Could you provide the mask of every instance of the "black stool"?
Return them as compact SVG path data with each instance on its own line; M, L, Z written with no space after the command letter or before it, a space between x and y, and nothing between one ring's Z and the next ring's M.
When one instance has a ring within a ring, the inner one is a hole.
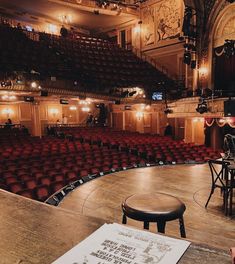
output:
M173 196L167 194L161 193L153 193L149 194L135 194L130 196L126 198L122 205L123 214L123 218L122 223L125 224L127 223L127 217L136 220L144 222L144 229L149 229L149 222L157 222L157 227L159 233L165 233L165 228L166 222L172 220L179 219L180 231L181 237L185 238L186 234L184 224L183 215L186 208L184 203L183 203L177 198Z

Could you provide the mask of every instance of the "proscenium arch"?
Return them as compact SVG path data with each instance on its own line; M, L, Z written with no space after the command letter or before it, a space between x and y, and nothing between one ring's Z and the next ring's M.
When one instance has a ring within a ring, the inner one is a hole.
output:
M212 48L219 47L217 46L222 46L224 43L225 39L235 39L235 3L230 5L229 5L221 12L217 18L215 23L213 27L212 34L213 34L211 39L212 41ZM224 32L229 23L232 23L233 25L233 31L231 32Z
M214 19L214 23L210 25L212 26L210 32L209 36L208 55L208 83L211 87L212 89L214 88L213 73L213 48L220 46L224 44L225 39L233 37L235 40L235 28L233 34L229 36L228 38L229 34L224 34L223 36L223 30L230 20L233 20L235 26L235 3L226 6L223 10L216 14L216 16ZM217 37L216 39L216 34L217 32L221 34L219 38Z

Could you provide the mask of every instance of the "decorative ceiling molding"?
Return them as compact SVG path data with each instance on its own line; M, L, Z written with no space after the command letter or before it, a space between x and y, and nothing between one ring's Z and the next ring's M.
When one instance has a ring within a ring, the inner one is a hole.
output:
M211 34L215 26L216 22L216 21L220 15L222 11L225 7L229 5L229 3L225 0L204 0L207 1L213 1L214 3L214 4L210 10L210 11L207 18L206 23L204 30L204 41L203 39L204 46L208 46L208 43L210 39Z
M113 10L110 8L104 9L106 8L99 8L96 3L96 1L90 0L84 0L80 1L72 0L49 0L47 1L52 2L60 4L66 6L70 6L70 7L86 11L92 12L95 10L93 9L99 10L99 14L112 15L117 15L124 14L122 13L130 14L136 16L140 13L139 12L136 7L131 8L131 6L123 6L120 14L115 10Z

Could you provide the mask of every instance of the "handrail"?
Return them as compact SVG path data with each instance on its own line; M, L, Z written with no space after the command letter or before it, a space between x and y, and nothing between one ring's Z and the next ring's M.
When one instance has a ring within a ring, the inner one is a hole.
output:
M23 125L16 123L18 124L0 124L0 129L8 127L9 129L9 127L14 128L21 128L22 126Z
M149 63L153 66L158 70L164 74L169 78L175 80L177 80L177 76L169 73L168 69L163 65L159 64L159 62L157 62L157 60L148 55L147 56L144 52L137 48L131 45L130 47L128 44L128 50L130 50L131 49L134 54L141 59Z

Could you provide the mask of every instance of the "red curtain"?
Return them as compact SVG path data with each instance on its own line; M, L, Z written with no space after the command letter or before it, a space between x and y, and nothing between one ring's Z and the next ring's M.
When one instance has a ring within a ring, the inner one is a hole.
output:
M235 86L235 73L234 75L235 69L235 55L228 57L224 54L223 47L224 46L214 49L214 58L215 62L214 73L214 78L215 90L231 92L231 94L234 90Z
M211 127L214 123L215 121L219 127L222 127L226 125L226 124L233 128L235 128L235 117L225 117L223 118L205 118L205 124L206 126Z

